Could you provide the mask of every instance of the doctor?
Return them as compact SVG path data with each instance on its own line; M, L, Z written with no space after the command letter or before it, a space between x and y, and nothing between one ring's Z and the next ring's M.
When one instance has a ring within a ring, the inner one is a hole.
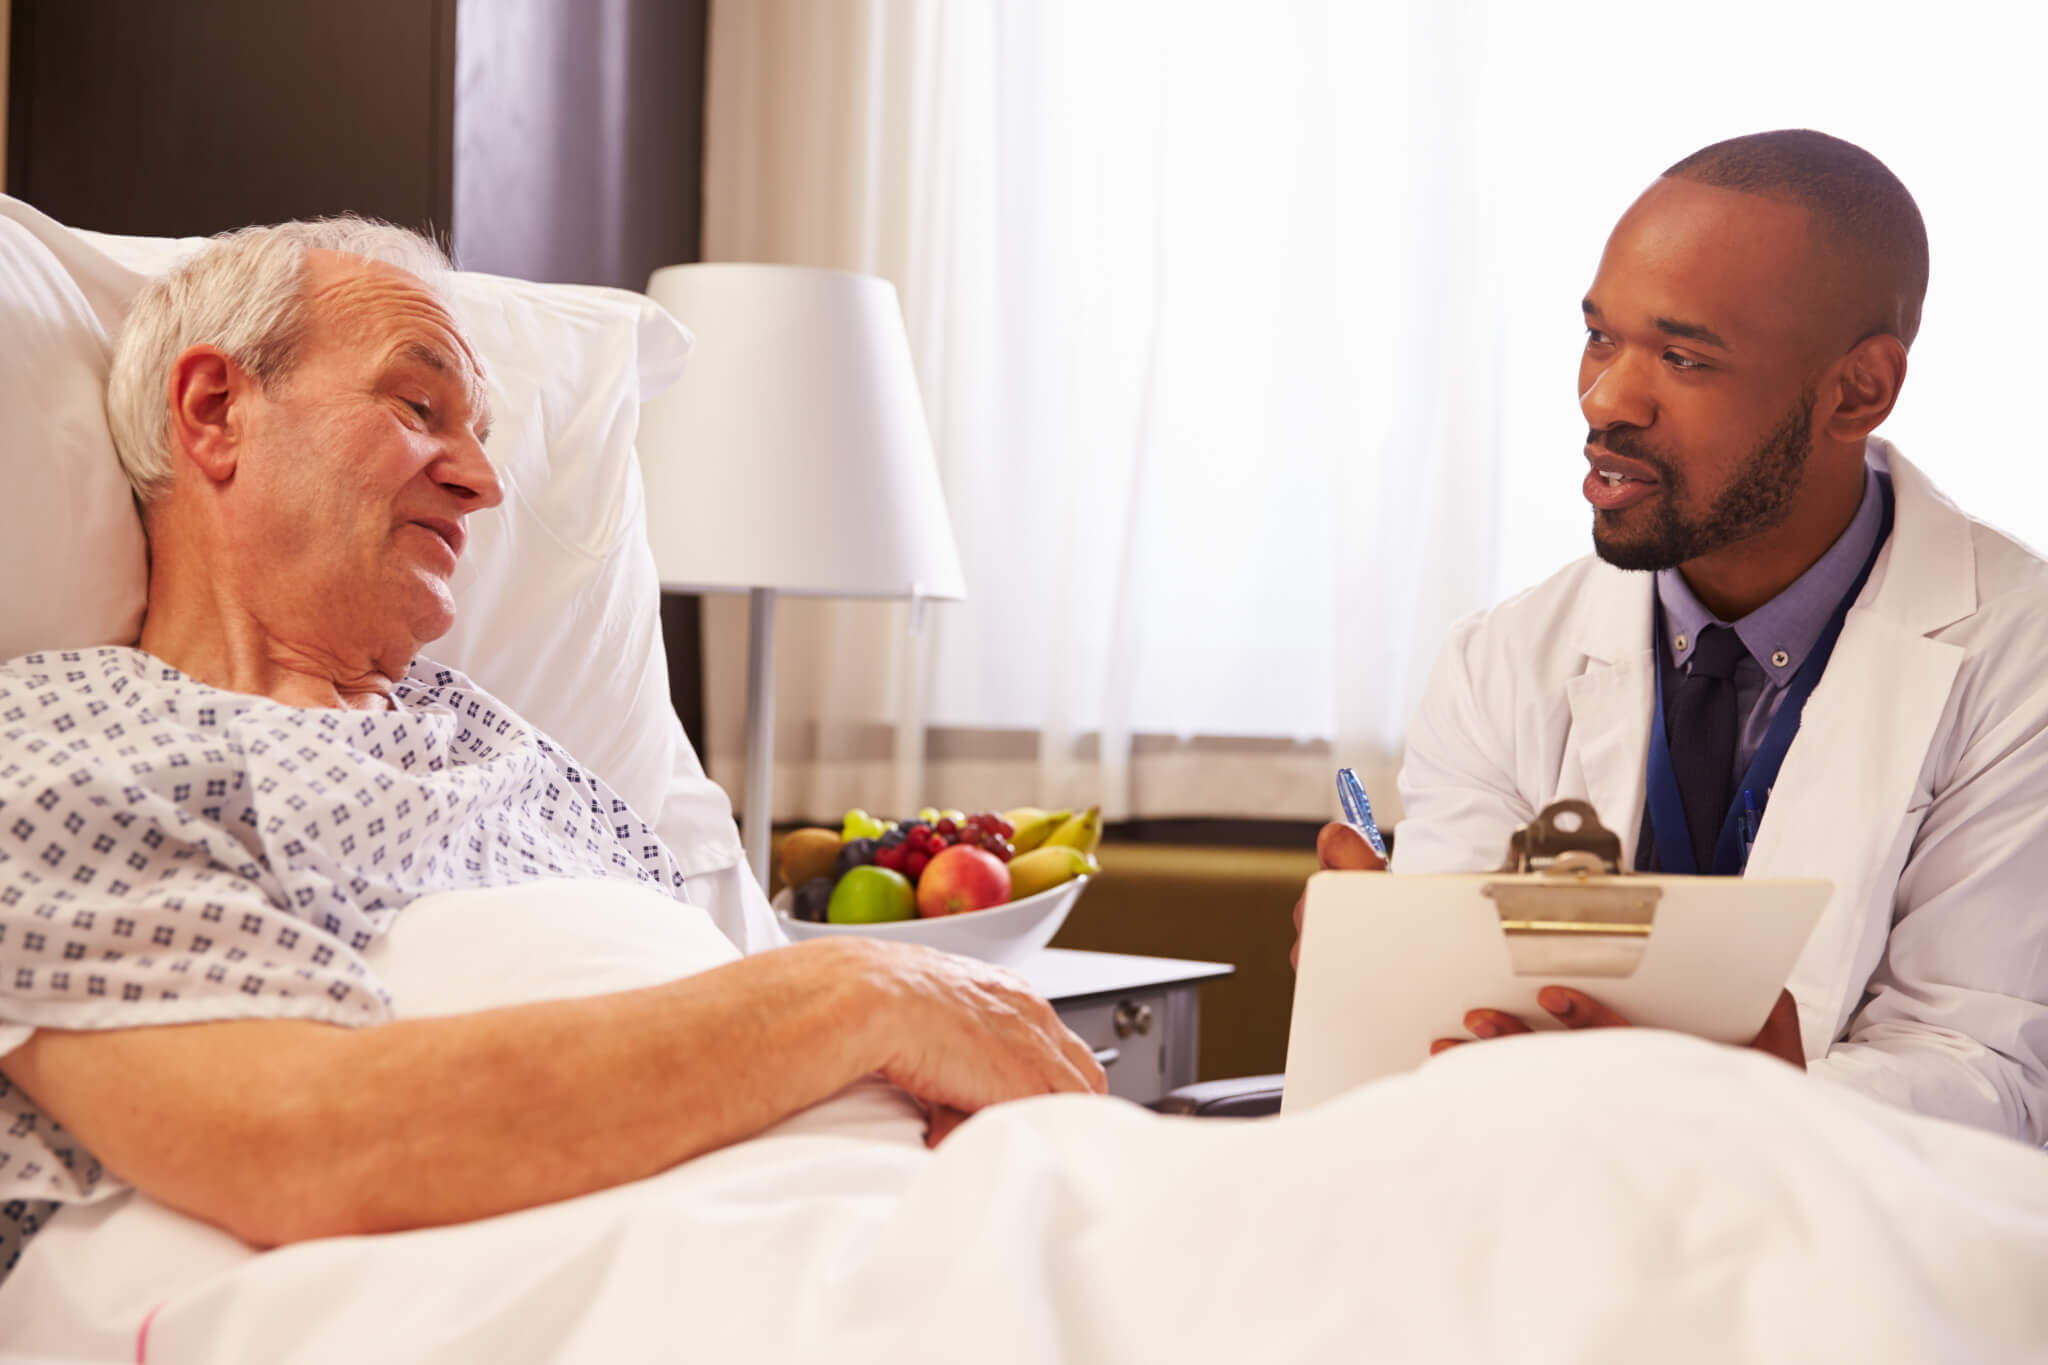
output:
M1583 306L1587 330L1579 377L1595 554L1452 630L1409 736L1396 872L1449 873L1497 867L1511 831L1560 797L1590 800L1639 871L1830 878L1836 890L1757 1046L1894 1104L2041 1143L2048 1138L2048 564L1952 504L1874 430L1893 410L1928 280L1925 229L1907 189L1867 151L1816 132L1782 130L1719 142L1681 161L1650 186L1616 225ZM1626 1023L1594 999L1552 986L1540 1002L1572 1028ZM1324 866L1379 866L1348 826L1330 825L1318 841ZM1464 1019L1479 1038L1527 1030L1522 1019L1481 1007Z

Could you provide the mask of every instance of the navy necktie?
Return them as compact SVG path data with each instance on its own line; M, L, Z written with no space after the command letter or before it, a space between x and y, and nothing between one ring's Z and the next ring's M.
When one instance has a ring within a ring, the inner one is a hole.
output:
M1738 734L1735 688L1732 678L1736 664L1747 652L1734 629L1712 624L1701 631L1688 664L1671 697L1666 716L1667 743L1694 850L1696 869L1701 876L1711 873L1716 843L1732 799L1732 773Z

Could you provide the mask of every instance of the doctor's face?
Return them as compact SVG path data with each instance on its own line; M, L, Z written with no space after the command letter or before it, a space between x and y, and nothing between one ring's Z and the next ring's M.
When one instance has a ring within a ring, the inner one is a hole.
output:
M417 277L392 266L316 251L309 260L305 304L311 321L294 368L251 399L248 452L239 466L234 530L240 561L253 567L246 590L273 631L315 652L409 659L418 646L447 632L454 620L449 581L466 542L468 513L498 505L503 494L482 446L489 421L480 364L465 337L440 301Z
M1593 534L1597 553L1620 568L1650 570L1673 567L1751 542L1785 523L1801 497L1812 440L1817 357L1812 322L1821 308L1809 268L1805 209L1767 199L1677 179L1661 179L1630 208L1611 235L1584 307L1587 332L1579 370L1580 404L1589 425L1584 495L1595 510Z

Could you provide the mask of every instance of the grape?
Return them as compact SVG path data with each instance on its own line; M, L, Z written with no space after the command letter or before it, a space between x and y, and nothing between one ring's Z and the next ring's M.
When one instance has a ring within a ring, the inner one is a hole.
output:
M959 830L959 823L948 817L943 817L936 822L934 828L935 832L942 836L952 836Z
M856 839L843 843L835 862L835 875L842 876L853 867L874 863L879 841L872 837Z
M1015 830L1013 823L999 816L994 821L993 828L1003 839L1008 840L1014 838Z
M930 854L921 850L908 853L902 872L915 884L930 861Z
M836 883L835 878L821 876L807 880L795 890L792 899L792 917L798 920L810 922L826 922L826 913L832 891Z

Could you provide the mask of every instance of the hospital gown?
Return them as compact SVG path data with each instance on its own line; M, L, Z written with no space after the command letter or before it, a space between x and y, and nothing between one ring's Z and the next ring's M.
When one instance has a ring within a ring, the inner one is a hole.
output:
M243 1018L294 1018L361 1027L388 1019L391 1002L360 956L410 901L434 892L561 878L619 878L651 883L684 900L683 877L667 849L633 810L584 767L459 673L419 659L392 691L393 711L306 709L204 685L138 649L110 648L26 655L0 667L0 1056L22 1044L37 1027L85 1030ZM55 1122L0 1076L0 1277L60 1201L90 1202L126 1188Z

